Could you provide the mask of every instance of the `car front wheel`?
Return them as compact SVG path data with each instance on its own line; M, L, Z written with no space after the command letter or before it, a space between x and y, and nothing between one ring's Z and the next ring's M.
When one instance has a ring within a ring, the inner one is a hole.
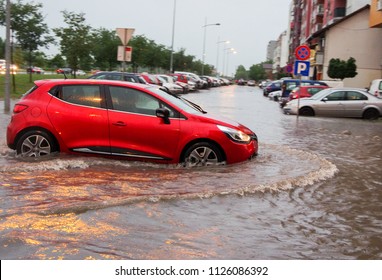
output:
M46 156L57 150L55 143L52 137L47 133L43 131L30 131L21 136L21 137L17 143L16 150L17 154L22 157L37 157Z
M187 149L184 155L183 161L184 167L192 167L207 166L214 165L223 164L224 160L222 154L218 148L214 145L210 143L206 142L200 142L193 145Z
M299 110L299 114L303 116L314 116L315 114L313 109L309 107L304 107Z

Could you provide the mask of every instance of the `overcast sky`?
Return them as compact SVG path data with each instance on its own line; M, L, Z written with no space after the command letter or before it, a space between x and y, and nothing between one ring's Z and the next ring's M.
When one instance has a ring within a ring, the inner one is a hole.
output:
M276 40L281 33L287 29L290 0L176 0L174 51L185 48L188 55L193 55L202 61L204 30L206 31L205 62L217 66L222 72L223 58L226 66L228 61L229 73L233 73L238 65L243 65L247 69L252 65L265 61L267 44L271 40ZM34 0L35 3L42 3L45 20L49 27L65 27L61 11L65 11L78 13L82 11L85 15L86 23L95 28L102 27L111 30L118 28L135 28L134 35L143 35L159 44L171 47L172 35L174 0L94 0L90 1L70 0ZM235 54L223 55L223 48L233 48L238 52ZM207 18L207 24L221 23L218 25L211 25L203 28ZM231 44L217 43L219 41L229 40ZM58 51L51 48L50 53ZM220 50L218 59L218 46Z

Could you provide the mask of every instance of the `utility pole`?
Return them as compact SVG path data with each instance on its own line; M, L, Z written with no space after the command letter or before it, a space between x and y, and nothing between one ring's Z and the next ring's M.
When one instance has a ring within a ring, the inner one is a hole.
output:
M10 79L10 67L11 57L10 36L10 27L11 9L11 5L10 0L6 0L6 32L5 53L6 66L5 81L5 85L4 106L4 111L9 113L10 109L10 93L11 89L10 84L11 86Z

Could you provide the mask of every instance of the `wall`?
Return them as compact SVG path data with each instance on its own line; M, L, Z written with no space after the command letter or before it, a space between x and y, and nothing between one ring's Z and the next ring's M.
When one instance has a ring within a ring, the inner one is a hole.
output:
M364 88L369 86L371 80L381 78L382 72L382 53L381 49L382 43L382 28L369 28L369 9L365 9L344 21L340 22L328 30L326 32L326 38L324 59L323 80L330 79L327 75L327 71L330 58L337 58L346 60L350 57L356 58L356 62L358 75L353 78L344 79L344 86L351 87L357 87Z

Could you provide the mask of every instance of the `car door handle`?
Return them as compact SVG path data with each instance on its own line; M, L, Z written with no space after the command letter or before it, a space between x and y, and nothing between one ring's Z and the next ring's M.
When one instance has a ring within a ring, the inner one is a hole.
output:
M123 121L120 121L113 123L113 125L118 126L126 126L126 122L125 124Z

